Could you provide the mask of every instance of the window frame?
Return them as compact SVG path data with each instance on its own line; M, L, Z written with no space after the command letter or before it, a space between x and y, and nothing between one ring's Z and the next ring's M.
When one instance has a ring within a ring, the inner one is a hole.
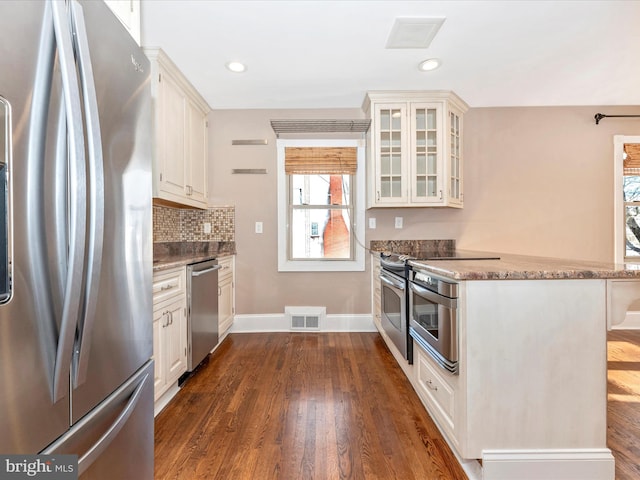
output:
M288 212L287 219L288 225L292 224L296 212L301 212L326 211L329 216L331 211L339 211L343 216L346 211L346 218L351 219L355 211L355 206L352 186L354 185L356 174L335 174L333 175L349 178L349 203L337 205L327 203L323 204L309 203L311 204L296 203L294 195L294 181L292 174L287 174L288 187L287 190L287 206ZM291 261L302 261L306 262L318 260L319 261L353 261L355 258L355 247L356 242L351 228L350 227L349 258L343 258L330 257L324 258L308 258L294 257L293 252L294 247L292 238L287 234L287 258ZM317 222L312 222L310 236L320 237L319 226ZM327 174L295 174L303 177L312 176L318 176L331 177ZM314 225L315 227L315 236L314 233Z
M343 139L309 139L305 140L293 139L278 139L276 143L277 147L278 236L278 271L287 272L326 271L365 271L364 229L365 215L365 174L364 170L365 156L365 140ZM290 207L289 200L290 178L285 173L285 147L357 147L357 167L356 174L352 176L352 197L354 217L353 222L353 259L313 259L291 260L289 256L289 215Z
M626 257L626 236L625 205L623 191L624 153L624 143L640 143L640 136L616 135L614 137L614 242L614 262L619 264L628 263L640 263L640 255L637 259L634 257Z

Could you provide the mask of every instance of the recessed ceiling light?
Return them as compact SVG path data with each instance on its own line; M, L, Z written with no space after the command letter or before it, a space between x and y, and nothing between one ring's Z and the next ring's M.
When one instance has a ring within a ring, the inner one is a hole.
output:
M235 73L242 73L246 71L247 69L246 65L240 62L234 61L230 61L225 64L226 68L231 71Z
M429 71L437 69L441 64L441 60L434 58L430 59L428 59L422 62L418 65L418 69L421 71Z

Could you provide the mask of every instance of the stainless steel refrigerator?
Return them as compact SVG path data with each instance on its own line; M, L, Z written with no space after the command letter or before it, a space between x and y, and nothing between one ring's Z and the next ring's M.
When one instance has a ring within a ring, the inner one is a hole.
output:
M0 1L0 291L0 454L78 454L81 479L153 479L153 377L152 350L151 109L148 62L145 55L102 1L4 1Z

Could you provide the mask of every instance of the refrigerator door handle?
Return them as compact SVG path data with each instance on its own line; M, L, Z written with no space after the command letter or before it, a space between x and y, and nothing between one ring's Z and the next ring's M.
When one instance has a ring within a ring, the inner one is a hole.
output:
M91 448L80 457L78 461L78 475L82 475L103 452L111 443L126 423L133 412L141 396L141 393L149 377L148 373L143 378L130 397L122 411L105 432Z
M85 151L79 89L73 51L71 32L64 1L54 0L51 4L55 38L58 49L69 144L68 152L69 160L68 190L69 202L69 254L61 321L53 377L53 401L56 402L68 394L67 384L73 349L75 333L80 309L85 249L84 245L86 226L86 216L85 212L86 192ZM64 161L59 157L56 161Z
M89 182L89 221L86 282L85 287L85 300L82 318L78 326L79 333L74 350L73 365L73 387L76 388L86 380L88 362L100 280L104 224L104 176L102 144L97 97L82 6L74 0L71 4L72 22L74 37L74 45L77 56L78 70L83 94L89 158L88 166Z

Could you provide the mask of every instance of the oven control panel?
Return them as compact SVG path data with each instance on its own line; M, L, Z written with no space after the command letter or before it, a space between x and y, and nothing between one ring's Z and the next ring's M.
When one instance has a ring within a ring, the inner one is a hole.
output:
M418 270L414 270L410 277L410 281L431 291L450 298L457 298L458 294L458 283L447 281L437 276L430 273Z

